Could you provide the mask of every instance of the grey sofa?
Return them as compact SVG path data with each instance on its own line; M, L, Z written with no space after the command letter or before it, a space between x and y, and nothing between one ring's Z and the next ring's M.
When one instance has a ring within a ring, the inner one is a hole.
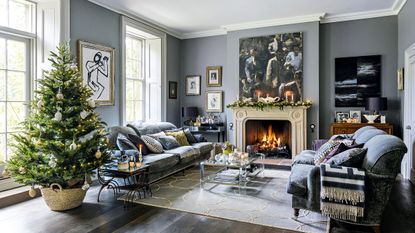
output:
M365 204L365 210L364 217L358 220L358 224L364 224L379 227L384 209L388 201L391 190L397 175L400 171L401 160L407 151L406 147L402 140L392 135L388 135L383 131L370 126L361 128L353 134L340 136L355 139L356 143L364 143L364 148L367 148L367 153L360 167L366 171ZM292 165L287 192L292 194L292 206L294 209L294 215L298 216L299 209L304 209L316 212L320 212L320 170L319 166L314 165L314 159L315 151L310 150L306 150L297 155L294 160Z
M212 143L208 142L197 142L199 143L194 143L189 146L183 146L170 150L166 150L160 154L150 154L143 156L143 163L149 165L149 179L150 183L161 179L165 177L183 170L194 165L201 160L208 158L213 147ZM168 130L176 129L176 126L168 122L161 122L149 123L138 122L123 126L115 126L109 128L109 144L114 148L118 147L116 145L117 138L119 133L126 135L131 134L138 135L144 135L157 133Z

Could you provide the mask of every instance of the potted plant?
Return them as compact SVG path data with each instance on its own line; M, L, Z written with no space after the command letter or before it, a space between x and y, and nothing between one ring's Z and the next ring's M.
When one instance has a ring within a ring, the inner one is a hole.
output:
M7 165L7 172L19 183L32 186L28 194L32 197L36 195L35 186L40 187L44 199L50 209L59 211L74 208L80 206L89 187L91 176L95 169L106 163L110 162L110 154L107 148L107 139L104 125L94 111L95 107L95 101L91 99L93 92L83 84L83 80L77 67L73 62L68 45L62 45L57 48L57 53L51 53L49 60L53 68L38 81L38 87L33 101L30 105L30 114L23 123L23 133L14 135L14 142L12 146L15 151Z

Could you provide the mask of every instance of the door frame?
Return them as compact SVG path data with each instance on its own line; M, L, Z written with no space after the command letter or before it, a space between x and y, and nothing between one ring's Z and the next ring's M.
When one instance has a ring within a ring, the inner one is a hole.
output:
M404 109L412 109L411 107L406 105L412 102L412 100L415 95L415 90L411 88L415 83L415 79L410 79L409 74L409 62L411 58L415 56L415 43L405 50L405 72L404 76L405 78L404 84L405 88L404 93ZM415 184L415 170L414 166L415 160L414 155L415 157L415 151L411 151L413 152L407 154L404 159L403 163L404 173L404 178L410 179L413 184ZM410 135L411 134L410 130L407 130L406 127L411 124L411 118L412 111L404 111L404 117L403 134L405 143L410 151L411 147L407 146L413 142L407 141L411 139ZM413 73L415 74L415 70ZM414 113L415 115L415 110Z

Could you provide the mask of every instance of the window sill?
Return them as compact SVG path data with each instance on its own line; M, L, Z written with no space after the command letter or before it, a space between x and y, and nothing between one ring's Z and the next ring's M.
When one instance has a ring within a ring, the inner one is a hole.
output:
M32 199L28 194L29 189L30 191L30 186L25 186L17 188L1 192L0 193L0 208L2 208L15 204L26 201ZM36 188L37 193L36 197L40 196L40 190Z

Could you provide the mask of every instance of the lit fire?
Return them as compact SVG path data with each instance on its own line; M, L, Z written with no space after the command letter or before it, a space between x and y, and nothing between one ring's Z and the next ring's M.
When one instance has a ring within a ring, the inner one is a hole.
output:
M272 125L269 125L268 128L267 132L265 133L264 134L261 141L260 140L259 147L262 149L266 149L279 148L281 145L281 140L278 136L278 139L272 129Z

